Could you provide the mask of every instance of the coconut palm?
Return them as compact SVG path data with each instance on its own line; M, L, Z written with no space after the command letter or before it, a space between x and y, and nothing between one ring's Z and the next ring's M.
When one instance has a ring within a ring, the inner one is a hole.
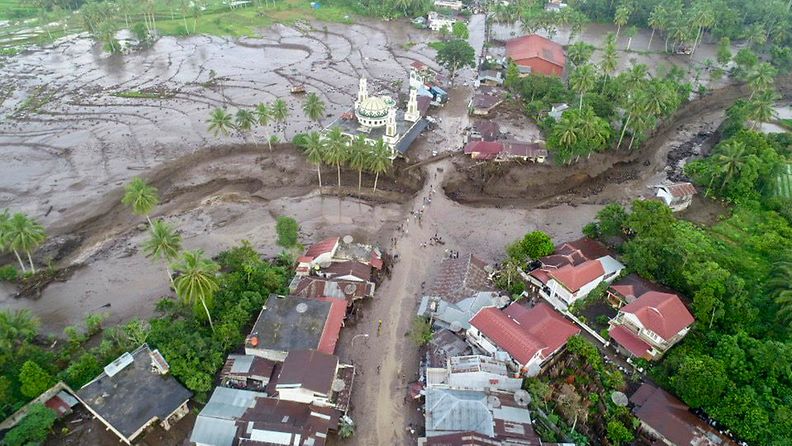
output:
M371 147L367 141L365 135L360 134L351 142L349 154L349 163L351 167L358 170L359 175L358 188L358 192L360 192L362 185L362 170L368 165L371 154Z
M235 115L235 127L247 137L247 136L251 134L253 125L256 121L254 114L250 111L245 109L238 109Z
M738 176L744 165L746 160L745 147L744 143L736 140L730 140L722 144L719 148L718 152L714 159L716 167L723 175L720 189L723 190L732 180Z
M337 168L338 188L340 193L341 183L340 167L347 159L347 149L348 143L340 128L341 127L334 127L327 133L325 159L328 164L335 165Z
M651 48L651 44L655 33L658 30L665 31L668 21L668 15L666 10L663 5L658 5L653 8L650 14L648 20L648 24L652 30L648 44L647 50Z
M151 234L149 240L145 241L143 245L143 250L146 256L159 260L164 261L169 281L174 285L171 271L169 265L178 257L182 247L181 242L181 237L174 229L174 228L162 219L158 219L153 222L150 229Z
M32 274L36 272L31 254L46 238L46 233L44 227L33 219L22 213L16 213L7 220L4 225L4 242L15 255L23 272L27 272L25 266L21 258L20 252L24 252L27 256Z
M617 8L615 12L613 21L617 26L616 38L618 39L619 34L622 26L626 25L629 20L631 14L631 10L626 6L622 5Z
M774 83L775 77L777 74L777 69L767 62L763 62L756 65L747 77L747 81L751 89L751 95L749 96L749 100L753 98L756 93L766 91L772 87Z
M0 348L6 350L10 350L14 345L34 338L38 333L40 322L29 309L18 309L12 312L10 309L0 310Z
M391 151L387 144L381 139L374 144L369 161L368 169L374 173L375 173L375 179L373 187L373 191L376 193L379 175L388 171L392 163Z
M591 149L596 150L606 147L608 141L611 135L611 128L607 121L597 116L591 107L588 106L578 114L577 126L581 138L583 138Z
M323 118L325 114L325 104L316 94L312 92L307 95L305 101L303 105L303 110L308 118L313 121L318 122L321 126Z
M325 159L326 145L320 134L316 130L306 135L306 136L302 141L301 145L306 154L308 160L317 166L317 172L320 191L322 187L321 170L321 166Z
M216 137L220 134L227 136L234 127L232 120L232 116L222 108L217 107L213 110L208 121L208 130Z
M764 123L771 121L776 115L776 111L774 108L774 104L779 98L778 94L773 90L769 90L761 93L748 102L748 112L747 117L752 121L751 128L754 129L760 126Z
M151 227L151 222L149 215L159 202L158 192L156 188L147 184L141 177L134 177L125 188L125 193L121 200L123 204L131 207L134 214L145 216Z
M272 118L272 112L270 108L267 104L263 103L259 103L256 107L254 112L257 118L258 123L264 130L270 152L272 150L271 139L267 128Z
M775 302L779 305L778 316L782 321L792 326L792 262L787 261L783 261L776 264L774 267L769 280L767 281L767 285L770 296L774 298Z
M213 333L214 329L209 309L212 305L215 293L219 290L219 284L216 274L219 270L219 265L211 260L205 257L203 251L199 250L187 251L183 252L178 262L171 266L179 275L174 281L174 287L177 295L184 303L193 305L194 309L202 307L205 312Z
M631 119L637 114L645 113L648 101L646 94L642 91L627 93L627 98L624 107L627 114L626 120L623 124L617 145L617 149L620 148L622 142L627 129L629 127Z
M582 110L583 104L583 98L586 92L590 91L594 86L596 82L596 73L594 67L589 64L584 64L575 69L572 73L569 80L570 86L580 96L579 109Z
M691 58L696 49L702 38L704 30L712 26L715 22L715 14L711 6L706 2L696 2L692 8L692 14L691 21L694 26L698 27L694 41L693 47L691 53Z
M586 64L589 60L594 51L594 47L582 41L578 41L568 46L567 51L567 56L570 62L576 67Z
M602 60L601 59L600 68L604 75L603 80L602 88L604 88L606 82L615 71L618 65L618 56L615 44L615 37L611 32L606 36Z
M279 125L283 126L283 137L286 141L286 122L289 116L289 112L286 101L278 97L273 103L271 109L272 113L272 117Z

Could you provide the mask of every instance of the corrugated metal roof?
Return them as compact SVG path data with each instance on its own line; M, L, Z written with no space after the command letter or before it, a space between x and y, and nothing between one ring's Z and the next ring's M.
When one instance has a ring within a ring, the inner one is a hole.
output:
M253 406L257 397L266 397L264 393L221 387L217 387L213 393L209 401L199 415L225 419L232 419L240 417L247 409Z
M210 417L201 416L199 415L195 423L190 439L191 443L205 444L216 446L232 446L236 437L237 427L235 421Z
M233 373L248 373L252 365L254 357L249 355L229 355L229 359L233 359L233 363L230 371Z

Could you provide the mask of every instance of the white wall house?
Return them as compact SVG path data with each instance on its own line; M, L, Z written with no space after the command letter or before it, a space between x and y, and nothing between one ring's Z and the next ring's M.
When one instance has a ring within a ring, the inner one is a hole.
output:
M446 26L450 32L456 20L455 18L440 14L434 11L430 11L428 14L428 18L429 28L433 31L439 31Z
M684 182L667 185L661 185L655 186L656 190L656 196L666 203L671 208L673 212L678 212L684 210L691 204L693 197L697 192L695 188L691 183Z
M689 331L694 319L677 295L673 294L654 291L650 291L643 294L636 300L622 307L616 316L609 322L610 326L609 333L620 349L632 356L652 360L659 358L670 348L681 340Z
M594 260L589 260L576 266L567 265L554 271L548 272L549 280L547 284L548 291L540 291L551 301L560 301L565 305L570 305L576 301L584 298L603 281L610 283L619 275L625 266L610 256L604 256Z

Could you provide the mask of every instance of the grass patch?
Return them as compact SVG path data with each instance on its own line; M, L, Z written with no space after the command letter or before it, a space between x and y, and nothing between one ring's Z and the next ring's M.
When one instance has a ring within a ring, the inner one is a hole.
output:
M19 106L16 111L16 113L37 113L41 108L52 100L55 94L55 91L49 91L43 86L38 86L31 93Z
M20 0L0 0L0 19L6 20L32 17L36 15L36 9L32 7Z
M779 125L788 130L792 131L792 119L787 118L785 119L779 119L778 122Z
M154 99L167 99L171 98L175 95L170 92L153 90L125 90L127 91L118 92L111 94L114 96L124 98L131 98Z

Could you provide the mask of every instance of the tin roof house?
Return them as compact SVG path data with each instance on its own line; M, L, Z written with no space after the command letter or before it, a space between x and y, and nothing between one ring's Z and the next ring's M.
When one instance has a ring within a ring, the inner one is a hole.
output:
M672 209L673 212L678 212L687 208L691 203L693 197L697 192L694 186L688 182L681 182L668 185L659 185L655 186L656 192L656 196Z
M143 345L131 353L125 353L105 367L103 373L77 391L75 395L93 415L103 423L125 443L130 444L143 433L146 428L158 421L165 430L189 412L187 402L193 395L174 378L168 374L169 366L158 350L151 350L147 344Z

